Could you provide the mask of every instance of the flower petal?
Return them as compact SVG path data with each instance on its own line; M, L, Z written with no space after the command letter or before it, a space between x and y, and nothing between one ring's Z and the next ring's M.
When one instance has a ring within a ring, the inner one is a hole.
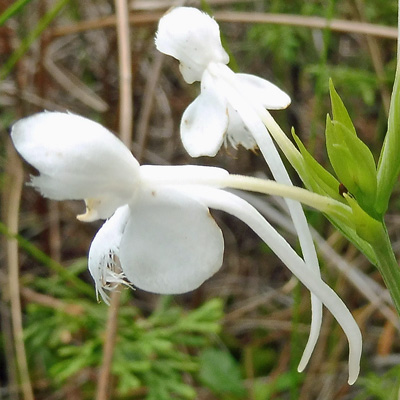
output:
M240 144L247 150L256 148L257 144L253 136L241 118L238 112L229 104L228 107L228 115L229 121L226 138L228 139L230 144L236 149Z
M224 137L228 127L227 103L224 97L220 96L215 89L213 79L207 71L205 70L202 81L201 93L187 108L182 117L180 128L181 137L183 145L191 157L208 156L215 156L224 141Z
M226 64L229 62L229 57L221 45L219 27L213 18L197 9L189 7L178 7L167 13L160 19L155 41L158 50L179 60L181 72L186 82L190 84L196 81L200 81L203 73L210 61L219 62Z
M109 305L109 297L104 290L112 290L120 283L127 285L123 272L118 271L119 267L115 257L118 257L119 253L120 244L125 227L128 220L130 211L129 206L126 205L117 209L113 216L105 222L97 233L92 242L89 250L88 265L89 271L94 280L96 288L96 295L100 294L104 301Z
M208 208L183 192L169 188L158 188L152 190L144 191L139 194L136 203L131 205L131 214L122 239L120 249L120 259L122 268L125 275L133 285L150 292L166 294L175 294L184 293L195 289L219 270L222 264L224 243L221 231L209 213Z
M120 206L129 202L134 193L139 169L139 164L126 147L120 140L100 124L77 115L55 112L44 112L22 119L13 125L11 136L17 150L23 158L40 172L40 177L32 177L32 184L45 196L56 200L75 199L89 199L87 203L91 213L87 220L109 217Z
M236 76L237 83L240 88L250 99L257 101L267 109L285 109L290 105L291 101L290 97L283 91L275 85L270 82L269 81L254 75L241 73L237 73Z

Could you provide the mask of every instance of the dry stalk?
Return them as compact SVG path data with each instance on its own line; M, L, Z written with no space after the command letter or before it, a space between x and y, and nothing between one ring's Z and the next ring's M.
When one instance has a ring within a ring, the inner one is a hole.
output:
M131 147L133 120L132 83L131 62L131 54L129 30L128 7L127 0L115 0L116 14L116 22L118 42L120 91L120 116L119 121L120 137L127 147ZM110 389L111 367L117 333L118 311L120 303L120 293L118 287L111 295L111 302L108 311L107 323L103 348L103 357L100 372L96 396L96 400L107 400L109 397Z
M138 152L136 152L136 157L139 162L141 162L143 158L146 142L148 131L149 123L153 106L154 95L158 84L164 58L164 54L157 52L154 57L154 60L150 69L149 73L147 77L146 83L143 95L143 103L139 119L137 125L137 134Z
M369 23L336 19L328 20L322 17L292 15L290 14L282 14L251 12L219 11L214 14L215 19L219 22L254 23L283 25L303 27L311 29L329 29L336 32L361 34L390 39L397 39L397 28ZM56 27L50 30L50 35L56 37L79 33L88 30L110 28L115 27L117 21L115 15L81 22L66 26ZM160 19L163 14L162 12L148 12L150 13L132 14L129 17L129 22L137 26L142 25L154 24Z
M11 311L15 350L22 391L24 400L34 400L33 391L29 375L23 333L22 315L20 293L19 271L18 248L18 243L16 239L7 239L7 245L6 250L7 254L8 268L9 291ZM7 143L8 164L8 190L5 191L9 194L7 203L6 222L8 229L11 234L18 232L19 218L19 212L23 180L23 171L21 162L12 146L11 141Z

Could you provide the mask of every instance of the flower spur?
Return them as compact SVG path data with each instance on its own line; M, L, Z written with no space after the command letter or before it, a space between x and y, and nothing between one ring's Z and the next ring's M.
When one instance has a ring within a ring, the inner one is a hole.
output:
M177 7L160 19L155 41L158 50L179 60L179 67L186 83L201 82L201 93L187 108L182 116L180 130L183 145L191 156L214 156L222 145L229 143L236 147L240 144L247 149L259 148L277 182L292 185L290 178L268 131L263 122L263 113L268 109L282 109L287 107L291 101L288 95L269 81L250 74L235 73L226 65L229 61L229 56L221 45L219 26L213 18L197 9L189 7ZM301 206L298 202L285 199L295 228L298 235L302 252L307 266L313 273L320 275L318 259L307 221ZM302 371L308 363L318 338L322 321L322 303L311 293L312 316L310 335L297 370Z

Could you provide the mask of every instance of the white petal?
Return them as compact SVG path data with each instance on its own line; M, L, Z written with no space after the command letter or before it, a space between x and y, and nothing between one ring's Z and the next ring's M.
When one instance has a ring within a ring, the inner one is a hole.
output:
M224 137L228 127L227 102L216 90L213 80L206 70L202 80L201 93L186 109L182 117L180 128L181 137L183 145L191 157L208 156L215 156L224 141Z
M230 144L236 149L240 144L247 150L256 148L257 144L253 136L241 118L236 110L229 104L228 111L229 121L226 138L228 139Z
M109 298L104 289L111 290L120 283L127 285L123 273L118 271L118 267L115 256L118 258L121 239L130 213L128 205L118 208L115 213L110 219L105 222L94 238L90 247L88 261L88 265L89 271L93 278L95 283L97 298L99 293L104 301L109 305Z
M131 207L131 215L124 232L120 248L120 259L122 268L125 275L133 285L150 292L166 294L175 294L184 293L195 289L219 270L222 264L224 243L221 231L211 216L206 206L177 190L165 188L156 189L141 193L138 199Z
M282 109L286 108L290 105L291 101L290 97L283 91L275 85L268 81L257 76L249 74L238 73L236 74L237 82L241 89L251 99L258 102L268 109Z
M77 115L55 112L44 112L22 119L13 125L11 136L17 150L23 158L40 172L40 176L32 178L32 184L45 196L56 200L73 199L89 199L92 215L87 219L107 218L120 206L127 203L133 196L137 182L139 165L125 145L115 136L99 124L95 122Z
M229 57L221 45L219 27L213 18L197 9L188 7L178 7L164 15L160 20L155 40L157 49L161 52L174 57L180 61L180 68L184 78L187 83L192 83L195 81L200 81L201 77L209 62L213 61L225 64L229 63Z
M312 293L316 295L332 313L343 329L349 341L349 384L353 384L358 377L360 366L360 360L362 349L362 337L358 326L347 307L338 296L326 283L322 281L319 275L310 271L301 258L291 247L286 241L262 216L254 207L244 200L233 194L219 189L202 187L195 187L193 186L187 189L194 196L212 208L218 209L229 213L240 219L250 227L253 231L257 233L260 237L282 261Z

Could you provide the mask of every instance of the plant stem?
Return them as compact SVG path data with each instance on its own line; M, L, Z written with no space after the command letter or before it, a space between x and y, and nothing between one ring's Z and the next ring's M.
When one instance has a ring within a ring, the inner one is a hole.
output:
M398 315L400 316L400 269L396 258L394 254L390 240L385 226L382 222L382 228L380 233L376 240L372 245L374 251L377 259L377 266L389 291L393 300Z
M29 49L32 44L43 32L62 9L70 0L61 0L56 3L54 7L47 12L39 21L35 28L22 40L19 46L11 55L5 62L0 69L0 81L4 79L12 70L15 65L18 61Z
M111 391L110 386L110 381L111 369L117 335L118 319L118 314L120 303L120 298L121 294L120 291L114 291L111 296L110 304L107 316L107 326L103 348L103 353L101 367L100 372L99 370L98 385L96 391L96 400L106 400L110 397Z
M21 11L24 6L32 0L17 0L6 9L0 16L0 26L3 26L5 22L11 18L14 15L20 11Z
M120 91L119 95L120 103L120 110L119 127L121 139L129 149L131 146L133 123L132 81L131 64L131 50L129 34L129 12L127 0L115 0L117 37L118 41L119 71L119 84ZM120 293L118 287L111 295L111 300L108 314L105 337L103 348L103 357L100 371L96 396L96 400L105 400L112 397L111 388L111 369L118 329L118 313L120 305Z
M38 248L28 240L18 234L12 233L6 225L0 221L0 235L4 235L9 240L16 240L20 248L26 252L30 256L41 264L52 270L58 274L64 279L75 286L79 290L86 295L92 298L93 296L93 288L91 285L87 284L71 272Z
M8 279L12 326L13 330L15 351L17 363L21 384L21 388L24 400L34 400L34 395L32 385L30 378L23 332L23 326L22 309L20 295L20 280L19 273L18 244L16 239L8 239L7 242L6 252L8 265ZM23 181L23 171L21 163L15 151L13 150L10 142L8 142L7 151L9 156L7 165L9 169L8 172L10 177L8 191L8 207L6 215L6 221L8 229L13 233L18 231L19 219L19 211Z

